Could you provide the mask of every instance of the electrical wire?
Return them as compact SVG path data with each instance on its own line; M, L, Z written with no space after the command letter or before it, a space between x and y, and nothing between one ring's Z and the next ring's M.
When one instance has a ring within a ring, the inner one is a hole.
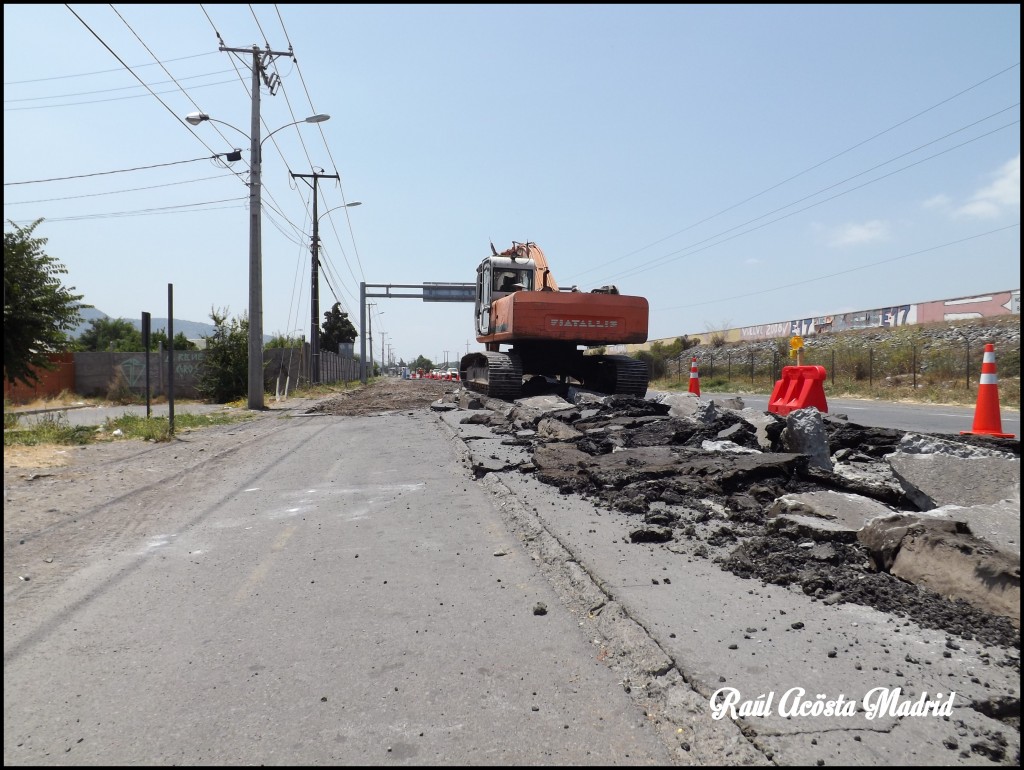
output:
M807 284L894 262L933 251L987 236L1007 230L1019 227L1020 222L1010 225L923 249L898 256L864 264L856 267L836 272L757 291L702 302L663 308L651 309L656 312L662 312L696 307L760 295Z
M75 17L97 40L102 45L110 52L112 56L140 82L174 118L178 123L188 129L192 135L212 153L216 155L213 149L202 140L195 132L191 130L187 123L181 118L164 102L160 99L138 75L109 46L69 5L65 4L65 6ZM231 146L224 136L221 137Z
M360 274L365 281L365 274L362 266L351 220L351 213L346 207L344 211L348 228L352 242L353 250ZM339 177L338 186L342 193L342 202L346 203L340 172L326 139L323 126L318 126L335 174ZM293 61L301 83L312 111L316 112L309 90L301 71L297 57L293 55ZM355 275L346 255L331 214L328 214L328 219L331 223L332 229L338 242L342 249L342 256L355 280ZM275 9L284 34L289 45L289 49L293 51L291 40L284 23L279 7L275 4Z
M105 74L122 71L120 67L114 69L49 77L17 81L5 81L3 85L15 85L41 82L52 80L82 77L100 74ZM166 60L169 62L181 61L206 56L213 55L217 52L207 52L203 53ZM134 69L149 66L154 66L152 62L147 64L134 65Z
M224 179L229 177L222 175L219 175L143 187L131 188L126 189L55 198L26 201L4 201L4 206L23 205L96 197L162 188L166 187L207 181L215 179Z
M4 112L36 110L76 106L127 100L141 98L151 95L161 95L171 93L177 93L173 88L165 91L152 91L148 94L138 94L102 99L68 102L58 104L40 105L35 105L19 107L5 107ZM214 83L193 85L192 88L199 88L216 86L233 82L231 79ZM43 98L52 98L50 97L40 97Z
M699 248L695 247L712 239L769 215L764 215L722 232L677 251L614 275L606 279L633 276L692 255L762 228L850 193L958 149L1019 123L1017 119L978 136L865 182L757 226ZM795 204L790 203L776 211L781 210ZM692 248L695 249L685 254L679 253Z
M178 165L205 160L216 159L217 155L210 157L204 157L181 161L170 162L139 167L100 172L71 176L14 182L5 182L3 186L9 186L40 183L84 178L121 173L125 173L148 169Z
M247 198L230 198L220 200L176 205L116 212L109 212L53 218L45 218L47 222L56 222L75 221L95 219L115 218L163 213L190 213L181 210L201 206L206 206L219 203L238 201L238 202L247 201ZM233 205L218 208L235 208ZM35 220L24 220L21 222L30 222ZM214 209L199 209L205 211Z
M65 98L90 95L138 88L138 85L126 86L82 92L77 92L36 97L31 97L16 99L5 99L4 104L8 103L45 100L46 99ZM184 77L179 80L189 80L217 75L230 73L231 69L216 72ZM148 84L154 86L163 85L175 81L168 80L155 82Z
M1020 66L1019 61L938 102L915 114L898 122L887 128L771 186L667 236L624 255L586 269L570 276L574 280L581 276L627 258L670 239L755 199L828 163L898 128L1008 72Z

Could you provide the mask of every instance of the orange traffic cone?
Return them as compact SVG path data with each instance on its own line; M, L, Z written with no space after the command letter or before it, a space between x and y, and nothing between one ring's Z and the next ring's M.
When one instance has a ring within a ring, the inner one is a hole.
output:
M696 357L693 357L691 363L689 387L689 392L693 393L699 397L700 395L700 387L697 361Z
M985 347L973 426L972 431L960 431L961 435L972 434L986 435L1003 438L1013 438L1015 434L1007 434L1002 432L995 358L994 345L989 343Z

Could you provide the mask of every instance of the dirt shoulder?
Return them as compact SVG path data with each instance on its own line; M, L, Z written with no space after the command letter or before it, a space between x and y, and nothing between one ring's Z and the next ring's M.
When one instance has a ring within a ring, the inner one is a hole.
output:
M389 411L398 411L421 408L435 402L447 393L456 391L459 387L459 383L428 379L412 380L404 380L396 378L382 378L364 387L356 388L321 400L311 407L310 411L345 416L360 416Z

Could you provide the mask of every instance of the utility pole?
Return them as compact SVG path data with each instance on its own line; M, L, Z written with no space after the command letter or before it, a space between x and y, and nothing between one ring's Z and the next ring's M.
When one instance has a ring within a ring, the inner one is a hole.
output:
M310 384L319 384L321 380L320 373L319 295L318 260L319 245L318 226L318 178L325 178L339 179L338 174L323 174L315 171L311 174L291 174L292 178L300 178L304 180L313 179L309 183L313 191L313 211L312 216L313 224L311 248L311 321L310 344Z
M385 366L386 368L385 347L385 341L386 333L381 331L382 348L381 353L382 371Z
M260 77L273 95L281 80L275 74L268 77L263 74L265 66L278 56L293 56L293 52L274 52L269 47L263 52L255 44L250 48L230 48L220 45L219 51L251 55L251 139L249 214L250 223L249 258L248 409L263 410L264 403L262 277L261 204Z
M448 350L444 350L444 359L443 368L447 369L448 367L448 355L449 351Z
M371 308L376 307L376 303L366 303L367 311L367 326L369 342L370 368L370 377L373 377L373 353L372 330L372 311L368 310Z

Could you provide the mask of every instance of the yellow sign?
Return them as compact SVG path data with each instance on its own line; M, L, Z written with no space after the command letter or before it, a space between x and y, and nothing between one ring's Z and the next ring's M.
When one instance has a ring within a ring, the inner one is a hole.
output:
M798 335L791 338L790 342L790 346L793 351L797 350L804 347L804 342L801 336Z

